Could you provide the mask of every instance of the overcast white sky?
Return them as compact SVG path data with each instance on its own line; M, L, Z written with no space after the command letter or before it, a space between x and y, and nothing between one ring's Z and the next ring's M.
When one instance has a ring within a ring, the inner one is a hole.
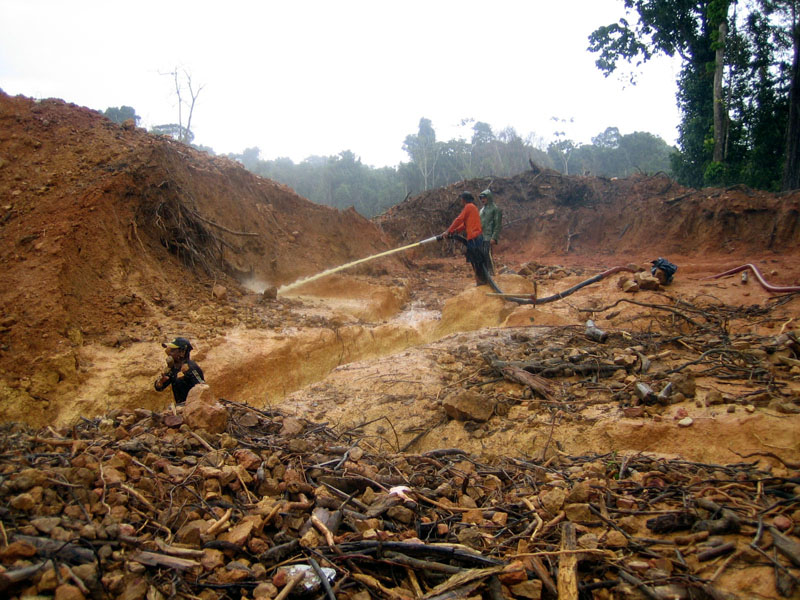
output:
M466 117L489 123L496 133L510 125L524 138L531 133L549 143L557 129L581 144L613 125L624 134L645 130L675 144L679 119L675 97L678 62L662 59L646 64L636 86L625 85L615 76L605 79L593 64L596 56L586 51L589 34L598 27L615 21L624 14L623 0L280 0L179 0L0 0L0 88L8 94L42 98L54 97L102 111L109 106L134 106L145 127L177 121L177 101L170 71L185 70L202 87L191 123L196 143L212 147L218 155L259 146L262 160L286 156L298 162L310 155L332 155L348 149L372 166L394 165L409 158L401 149L406 135L416 133L420 117L430 118L440 140L471 136L471 131L457 126ZM565 127L551 118L571 120Z

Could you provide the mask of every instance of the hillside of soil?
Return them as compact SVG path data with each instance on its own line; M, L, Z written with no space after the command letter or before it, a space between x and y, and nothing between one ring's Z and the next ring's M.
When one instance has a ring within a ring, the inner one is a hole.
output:
M783 194L771 194L739 186L723 189L686 189L663 174L636 176L621 180L586 176L568 176L532 165L532 170L510 179L482 179L424 193L392 208L374 221L397 242L409 242L439 233L461 209L457 194L467 190L475 196L486 187L491 188L504 214L503 246L519 257L554 257L568 261L571 256L595 256L598 264L618 255L634 261L671 255L714 258L724 261L744 257L757 260L798 252L800 248L800 191Z
M88 367L79 354L86 346L123 347L140 340L158 341L189 328L190 335L213 335L212 322L191 315L209 305L213 284L229 286L233 300L251 289L258 291L387 248L379 232L353 210L342 212L308 202L284 186L253 176L237 163L201 153L165 137L154 136L132 126L124 127L113 123L96 112L55 100L36 101L0 94L0 267L2 271L0 338L0 396L6 418L47 419L58 413L58 404L73 395ZM272 317L248 314L236 317L260 325ZM127 378L132 374L120 371L118 377Z
M790 597L800 576L798 470L800 463L800 192L778 195L741 188L685 189L662 174L617 180L568 176L536 167L514 178L470 180L409 199L374 220L310 203L284 186L255 176L233 163L58 100L37 101L0 94L0 421L0 591L13 589L17 597L273 598L288 580L274 570L283 559L304 553L336 568L343 586L330 592L343 600L433 598L554 598L580 559L580 598ZM460 210L457 194L492 186L506 225L495 254L496 282L507 296L475 285L460 248L448 240L385 257L282 291L280 285L441 233ZM173 407L170 393L152 389L165 358L161 343L179 335L191 338L208 386L183 406ZM390 575L374 543L416 543L425 565L394 556ZM344 532L330 539L310 515L323 508L345 515ZM679 267L672 283L651 278L650 263L660 256ZM459 555L438 566L432 546ZM581 555L568 539L578 531ZM64 572L55 562L82 563ZM604 334L590 336L589 319ZM679 522L651 524L659 515Z
M503 320L464 317L446 325L436 316L461 283L447 265L464 266L458 248L450 241L387 257L305 286L305 294L267 299L261 291L443 231L458 211L458 192L491 186L504 213L505 230L497 258L512 272L531 262L594 269L667 257L680 266L680 273L719 272L746 262L758 263L785 284L797 283L800 276L800 193L772 195L743 188L688 190L662 175L613 180L591 177L568 177L536 167L512 179L466 182L411 198L370 223L351 210L342 212L310 203L279 184L254 176L230 160L214 157L127 124L120 127L91 110L55 100L36 101L0 94L0 187L4 199L0 219L0 260L4 283L0 292L0 394L3 418L39 424L98 414L120 401L155 408L168 400L149 389L160 341L185 334L212 363L207 368L222 394L262 405L314 381L337 365L437 339L446 334ZM346 349L331 351L329 335Z

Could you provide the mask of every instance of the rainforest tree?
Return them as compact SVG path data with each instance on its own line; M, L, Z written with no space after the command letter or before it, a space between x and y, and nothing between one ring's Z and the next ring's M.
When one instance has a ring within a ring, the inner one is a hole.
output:
M658 54L681 57L682 67L678 82L678 103L682 116L679 132L679 152L673 160L674 173L681 182L690 185L742 183L767 189L793 189L798 187L798 42L798 0L623 0L627 15L617 22L597 28L589 37L589 50L599 54L596 65L608 76L624 61L640 66Z

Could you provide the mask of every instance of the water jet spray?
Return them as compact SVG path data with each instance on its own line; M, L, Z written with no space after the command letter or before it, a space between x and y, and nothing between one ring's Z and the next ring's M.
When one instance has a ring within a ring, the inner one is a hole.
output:
M424 240L404 246L386 251L354 261L332 268L326 270L314 275L299 280L285 286L281 286L278 290L279 295L297 287L345 269L379 258L416 247L438 240L437 235Z

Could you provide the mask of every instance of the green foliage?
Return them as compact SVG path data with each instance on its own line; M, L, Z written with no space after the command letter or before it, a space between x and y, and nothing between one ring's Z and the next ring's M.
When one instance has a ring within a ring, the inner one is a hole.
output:
M800 117L800 93L790 97L789 90L798 87L799 70L791 66L792 55L798 56L797 16L800 5L799 0L754 0L745 4L727 0L623 0L627 15L616 23L597 28L589 37L589 50L598 54L596 65L606 76L615 71L622 60L639 66L657 54L680 55L684 63L679 76L677 98L682 117L679 129L679 153L671 156L672 172L681 183L692 186L744 183L752 187L774 190L793 178L782 170L799 169L800 165L786 160L785 154L792 141L789 131L797 131ZM723 88L720 102L724 103L723 118L714 123L714 74L718 69L715 52L723 49ZM716 139L723 150L723 161L712 162Z
M617 128L608 128L592 139L593 144L579 146L573 152L569 161L570 171L576 174L589 174L610 177L626 177L638 173L653 174L658 172L671 173L671 157L678 151L659 137L646 132L636 132L622 136Z
M718 162L711 162L705 167L704 178L704 184L711 186L716 186L724 184L727 179L727 169L724 163Z
M557 168L565 174L570 174L569 167L570 158L578 147L572 140L566 139L559 139L550 143L547 149L548 154L551 158L554 164L559 166Z
M473 125L471 141L456 139L445 142L438 141L432 123L427 119L421 119L417 133L406 136L403 147L412 159L395 167L374 168L363 164L358 156L348 150L330 157L310 156L297 165L289 157L265 161L259 159L260 150L256 147L246 149L240 154L230 154L230 158L240 161L248 170L290 186L300 195L314 202L342 209L353 207L362 215L369 218L384 212L410 195L418 194L427 189L444 186L463 180L489 176L510 177L529 169L532 162L542 167L553 167L550 157L542 150L522 138L511 127L495 134L488 124L478 122ZM650 134L639 132L623 137L616 128L609 128L595 139L602 140L602 145L577 146L570 140L561 140L558 147L563 151L571 147L576 153L585 152L585 157L592 157L592 150L602 155L606 162L601 166L587 158L572 158L573 163L590 169L597 175L623 176L639 171L668 171L668 155L673 150L662 140ZM581 202L586 191L579 186L564 198L564 202Z
M141 118L136 113L134 108L129 106L121 106L119 107L108 107L103 114L112 121L116 123L121 124L129 119L133 119L137 127Z

